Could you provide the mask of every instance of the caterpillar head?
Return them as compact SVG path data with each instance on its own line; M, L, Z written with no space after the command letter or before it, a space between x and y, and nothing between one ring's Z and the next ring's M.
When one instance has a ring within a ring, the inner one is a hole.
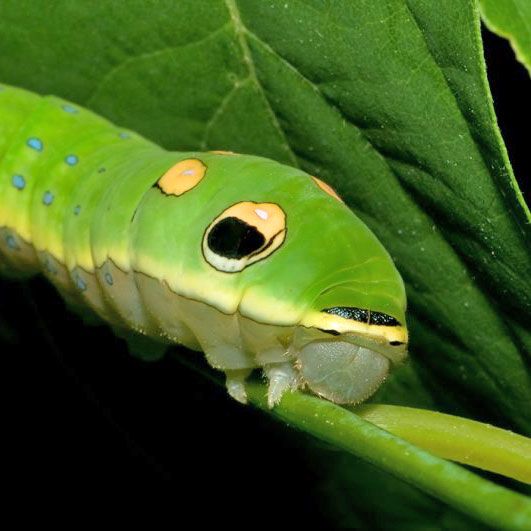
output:
M303 382L315 393L337 403L360 403L374 393L387 377L392 366L401 363L407 355L407 343L408 337L406 327L393 316L379 311L349 306L324 307L318 312L314 312L308 322L313 319L313 327L299 335L296 351L296 364ZM351 302L355 304L355 297L350 294Z
M299 333L295 343L296 364L303 382L315 393L337 403L359 403L371 396L386 379L392 367L403 361L407 355L408 332L405 323L405 312L406 302L404 285L390 257L385 252L376 257L333 270L323 280L320 291L302 321L303 327Z

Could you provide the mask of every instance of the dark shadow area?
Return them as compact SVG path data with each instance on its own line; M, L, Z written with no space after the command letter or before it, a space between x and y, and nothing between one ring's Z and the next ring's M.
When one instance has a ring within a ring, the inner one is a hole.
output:
M311 487L317 479L305 460L301 437L250 407L244 407L229 398L223 388L169 357L160 362L148 363L136 360L127 353L124 342L116 338L107 327L86 326L66 309L53 288L42 279L35 279L25 285L0 281L0 347L4 364L2 372L7 392L7 421L3 426L8 462L7 477L11 492L23 495L37 494L40 500L71 502L89 506L97 512L105 501L115 503L124 496L129 497L128 516L142 509L142 504L156 496L161 509L172 514L170 521L174 525L191 519L197 525L242 522L252 517L269 526L277 525L279 516L285 525L324 524L315 492ZM202 354L183 351L183 355L202 358Z
M528 204L529 204L530 194L531 165L529 153L529 118L530 111L529 96L531 92L531 79L525 67L515 59L515 55L508 41L490 32L483 26L482 35L484 44L487 72L499 125L507 148L514 172Z

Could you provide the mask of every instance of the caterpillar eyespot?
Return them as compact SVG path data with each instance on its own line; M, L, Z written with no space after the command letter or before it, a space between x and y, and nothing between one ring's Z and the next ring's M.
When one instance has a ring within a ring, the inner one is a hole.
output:
M204 178L206 171L206 167L201 160L195 159L187 159L177 163L176 165L167 170L163 176L157 181L157 185L164 194L177 196L181 195L195 187Z
M219 150L213 150L208 152L210 153L222 155L235 155L235 153L231 151Z
M286 217L279 205L267 203L241 202L228 208L214 220L205 232L203 240L203 253L207 262L219 271L231 273L242 271L246 267L269 256L281 246L286 236Z
M405 323L406 298L403 282L389 255L369 229L351 212L328 184L304 172L261 157L221 151L170 153L132 132L124 131L80 106L51 96L44 97L12 87L0 86L0 115L10 118L0 122L0 272L23 277L42 273L72 305L97 314L115 328L204 351L210 366L225 372L228 392L239 401L246 402L245 379L253 369L262 369L269 382L268 403L272 408L289 389L301 388L338 403L356 403L366 399L385 379L392 367L405 359L408 339Z
M312 178L319 188L332 197L336 199L341 202L344 202L341 198L333 188L329 185L320 179L314 176L312 176Z

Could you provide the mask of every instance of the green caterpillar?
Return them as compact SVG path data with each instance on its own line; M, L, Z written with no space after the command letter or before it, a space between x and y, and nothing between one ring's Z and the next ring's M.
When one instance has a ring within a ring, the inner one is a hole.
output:
M327 184L301 171L261 157L220 152L169 152L134 133L122 130L83 108L52 96L43 97L14 87L0 85L0 272L14 277L44 273L74 310L96 313L122 336L147 336L167 344L178 343L205 353L210 366L225 372L228 392L239 401L246 402L245 379L254 368L261 367L269 380L268 401L272 408L288 389L305 388L336 403L358 403L372 394L385 379L391 366L405 359L407 342L405 319L406 298L403 282L386 250Z

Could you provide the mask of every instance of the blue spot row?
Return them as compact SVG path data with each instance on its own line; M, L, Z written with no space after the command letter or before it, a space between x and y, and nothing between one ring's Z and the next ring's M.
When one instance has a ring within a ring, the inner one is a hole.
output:
M50 191L46 191L43 196L43 197L42 201L45 206L47 206L51 205L54 199L54 196Z
M79 112L77 108L73 107L73 106L68 104L64 104L63 106L62 104L62 109L66 112L72 114L76 114Z
M14 250L18 250L19 248L16 241L15 237L12 235L7 235L5 239L7 245L9 249Z
M74 215L78 216L81 210L81 205L77 205L74 209L73 211Z
M87 285L85 281L78 275L76 275L75 282L76 286L80 291L84 291L87 289Z
M79 159L78 158L76 155L72 154L69 154L65 159L66 164L72 166L77 164Z
M31 148L38 151L42 151L44 146L43 147L43 142L38 138L34 137L30 137L26 142L27 145Z
M21 175L17 174L12 176L12 184L15 188L19 190L23 190L25 188L26 184L25 178Z
M124 139L128 139L132 136L129 133L125 132L120 132L119 135L120 138Z
M104 275L105 280L108 285L112 286L114 282L112 275L108 272Z
M58 271L54 268L50 258L49 256L46 256L44 260L44 270L49 273L55 275L57 275Z

